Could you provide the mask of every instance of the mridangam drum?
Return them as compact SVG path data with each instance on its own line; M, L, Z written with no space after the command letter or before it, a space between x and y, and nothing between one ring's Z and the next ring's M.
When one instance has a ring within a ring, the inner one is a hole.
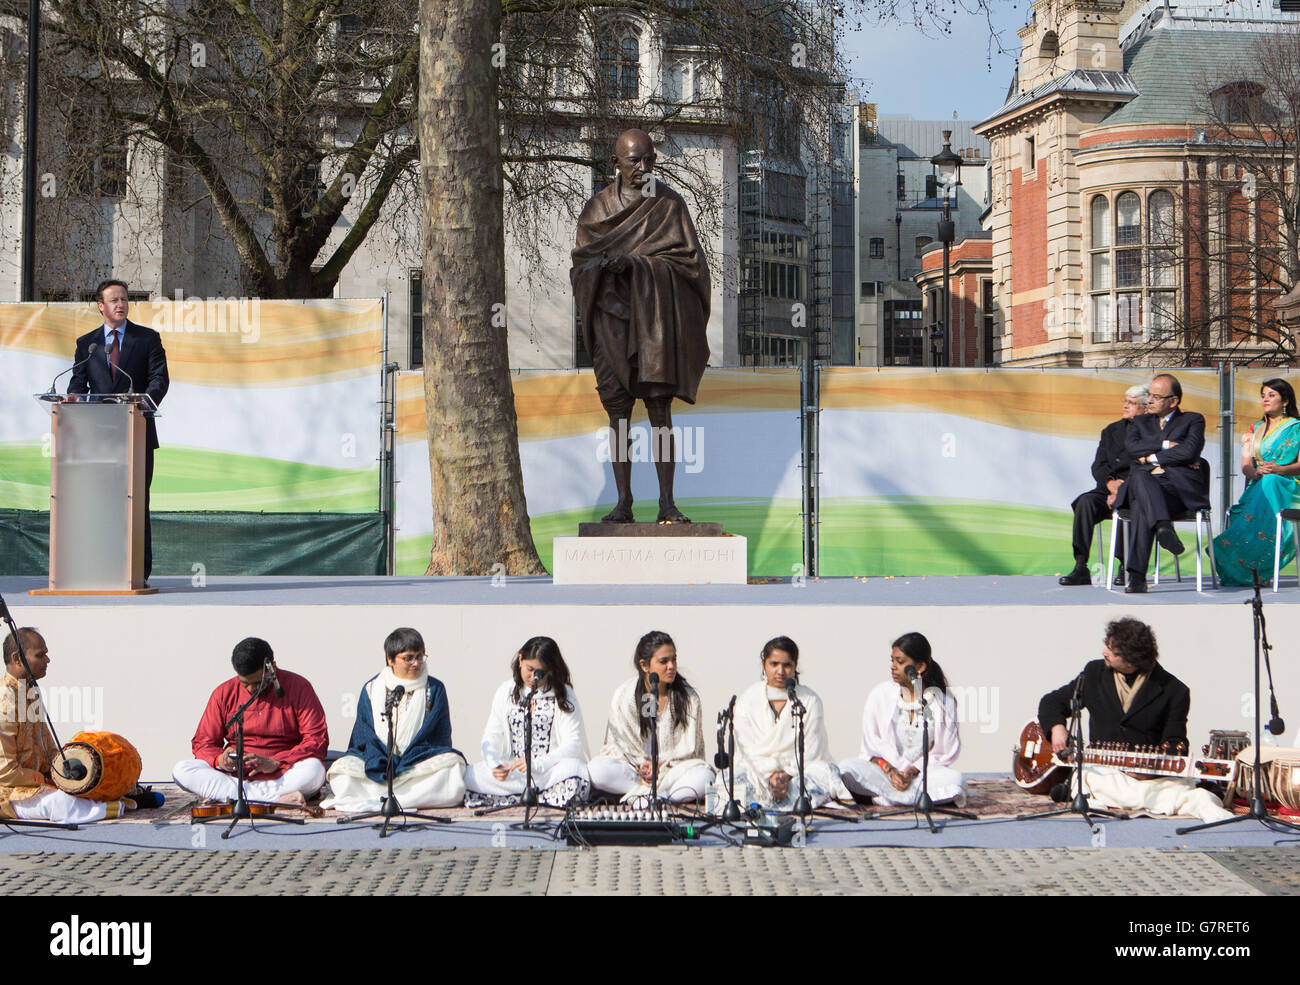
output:
M114 801L123 797L137 786L142 768L141 759L136 749L122 736L108 732L79 732L64 747L62 756L56 756L53 768L53 781L58 788L71 795L106 802ZM85 766L85 776L79 779L71 779L66 774L65 759Z

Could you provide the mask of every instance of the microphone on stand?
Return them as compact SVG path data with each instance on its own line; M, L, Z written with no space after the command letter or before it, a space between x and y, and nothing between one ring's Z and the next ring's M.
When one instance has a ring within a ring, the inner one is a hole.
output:
M725 737L727 724L734 713L735 695L733 695L725 709L719 713L718 718L717 742L718 750L714 758L715 767L719 770L726 770L730 764L730 757L725 750Z
M279 681L274 667L268 659L264 665L264 678L269 675L270 682L274 690L275 697L283 699L284 691Z
M385 717L389 716L392 710L401 700L405 694L405 686L398 684L392 691L388 692L386 700Z
M49 389L46 395L52 395L56 393L55 384L59 378L67 373L72 372L89 362L92 357L97 353L100 347L99 343L91 342L88 348L88 355L84 359L70 367L58 373L52 381Z

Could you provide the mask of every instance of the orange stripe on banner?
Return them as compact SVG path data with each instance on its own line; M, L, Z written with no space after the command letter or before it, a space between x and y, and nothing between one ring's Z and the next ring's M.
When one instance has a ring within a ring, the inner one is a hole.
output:
M367 300L325 300L309 303L247 300L207 301L198 300L133 302L130 313L132 321L160 331L167 354L170 378L176 382L229 386L299 386L378 373L382 352L382 302ZM0 348L71 359L77 338L103 324L97 310L90 304L0 304Z
M587 371L513 374L512 379L520 440L543 440L591 433L608 425L608 418L595 391L594 373ZM716 413L789 411L798 414L800 387L797 370L708 370L702 380L696 405L674 402L675 415ZM400 373L397 386L397 430L399 442L424 440L426 429L422 372ZM644 419L644 407L638 403L633 421Z
M948 369L880 370L848 368L823 370L820 388L822 410L904 410L958 415L1014 429L1076 438L1096 436L1105 425L1121 417L1124 391L1132 385L1149 382L1154 374L1151 369L1107 369L1104 374L1085 371L1048 371L1010 369L993 371ZM1215 370L1184 370L1175 372L1184 390L1183 408L1205 414L1210 431L1216 428L1218 405L1218 376Z

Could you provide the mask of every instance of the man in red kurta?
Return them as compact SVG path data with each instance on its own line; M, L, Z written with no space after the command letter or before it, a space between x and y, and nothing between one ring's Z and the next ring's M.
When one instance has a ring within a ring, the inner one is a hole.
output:
M237 795L236 770L242 768L246 798L253 801L276 801L300 804L320 789L325 779L324 759L328 748L327 724L323 708L311 684L302 676L276 668L272 651L267 641L250 637L237 644L231 658L237 676L221 684L211 695L192 741L193 759L179 762L172 773L179 786L210 801L233 801ZM261 687L261 692L244 714L244 762L236 764L236 728L225 729L231 715Z
M609 417L611 462L619 500L605 522L633 522L629 422L636 399L643 400L652 430L652 445L660 489L659 523L689 522L673 502L673 479L676 454L670 407L674 397L693 404L709 355L707 336L711 291L708 266L684 200L652 174L656 157L650 136L636 128L620 134L615 147L616 181L593 196L580 215L570 274L585 344L594 364L598 395Z

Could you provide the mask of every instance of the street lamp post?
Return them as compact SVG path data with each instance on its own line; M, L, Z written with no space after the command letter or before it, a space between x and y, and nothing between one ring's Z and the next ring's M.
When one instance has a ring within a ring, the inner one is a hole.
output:
M944 146L940 153L930 159L937 176L937 183L943 194L943 216L938 225L938 237L943 245L943 283L942 310L937 330L942 337L942 357L938 345L934 345L936 365L949 365L949 350L950 285L949 278L950 247L954 240L954 225L950 213L950 197L961 184L960 177L962 158L950 148L951 130L943 130Z

